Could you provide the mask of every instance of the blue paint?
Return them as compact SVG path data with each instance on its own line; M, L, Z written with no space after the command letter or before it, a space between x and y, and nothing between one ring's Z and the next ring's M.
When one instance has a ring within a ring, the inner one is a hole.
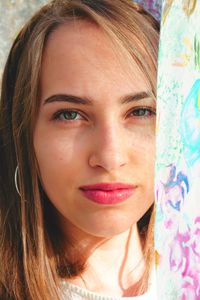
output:
M200 79L198 79L194 84L192 87L190 92L184 104L181 116L181 133L183 144L184 151L184 155L186 162L188 166L193 166L200 158L200 109L199 105L200 85Z

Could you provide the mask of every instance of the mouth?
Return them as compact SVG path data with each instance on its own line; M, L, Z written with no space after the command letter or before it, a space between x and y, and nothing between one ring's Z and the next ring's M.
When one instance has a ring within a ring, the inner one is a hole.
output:
M136 187L136 186L130 184L118 183L100 183L92 185L82 186L81 185L80 189L84 196L88 199L98 204L107 205L111 205L123 202L124 201L131 197L135 191Z

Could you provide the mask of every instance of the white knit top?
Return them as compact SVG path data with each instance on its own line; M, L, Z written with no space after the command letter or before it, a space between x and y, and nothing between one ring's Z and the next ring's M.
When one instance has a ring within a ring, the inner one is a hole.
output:
M148 291L144 294L139 296L125 297L119 297L109 296L97 293L92 292L80 287L65 281L62 281L61 286L62 295L61 296L61 300L156 300L157 298L156 285L156 281L155 270L153 270L152 275L150 279L149 287Z

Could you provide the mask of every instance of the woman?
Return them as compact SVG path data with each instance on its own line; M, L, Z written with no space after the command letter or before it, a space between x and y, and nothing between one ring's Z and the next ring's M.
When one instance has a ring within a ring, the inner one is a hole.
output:
M61 1L57 0L43 7L24 27L13 44L3 75L0 115L0 155L1 159L0 178L0 214L1 242L0 259L3 263L0 272L0 299L39 299L120 299L142 295L142 299L151 295L150 286L153 261L153 183L154 171L156 106L155 101L158 28L156 21L137 5L127 0L69 0Z

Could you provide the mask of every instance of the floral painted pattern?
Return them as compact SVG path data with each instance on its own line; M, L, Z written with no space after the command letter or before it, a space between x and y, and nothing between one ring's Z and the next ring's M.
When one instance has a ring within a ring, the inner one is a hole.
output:
M158 109L157 124L157 149L155 186L156 202L155 245L156 254L158 295L158 299L167 300L200 300L200 203L199 199L200 191L200 1L192 0L163 0L161 24L161 33L159 55L158 81L157 104Z
M147 10L158 20L160 20L161 10L162 4L162 0L136 0L134 1L140 4Z

